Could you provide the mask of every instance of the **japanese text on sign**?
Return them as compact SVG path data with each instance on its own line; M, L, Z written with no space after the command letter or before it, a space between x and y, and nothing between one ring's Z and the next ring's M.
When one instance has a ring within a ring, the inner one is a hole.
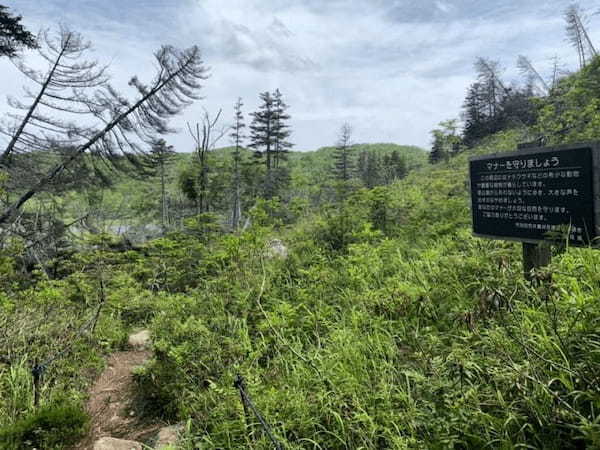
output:
M592 177L592 155L591 148L544 150L535 153L529 152L526 156L516 153L474 158L470 161L473 224L475 233L480 235L529 241L539 241L547 238L550 232L568 229L568 238L574 245L586 245L594 236L594 199Z

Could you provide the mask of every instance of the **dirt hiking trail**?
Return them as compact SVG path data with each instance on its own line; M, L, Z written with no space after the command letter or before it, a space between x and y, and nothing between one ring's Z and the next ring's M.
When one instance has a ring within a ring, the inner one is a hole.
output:
M88 435L72 450L92 450L100 448L110 448L101 446L98 442L103 438L114 438L129 441L136 445L131 448L140 448L138 443L149 443L166 424L151 422L144 418L142 412L136 409L135 398L135 385L133 375L134 369L142 365L150 359L152 354L147 345L137 345L129 337L133 350L114 353L107 358L106 367L90 389L86 410L90 416L90 429Z

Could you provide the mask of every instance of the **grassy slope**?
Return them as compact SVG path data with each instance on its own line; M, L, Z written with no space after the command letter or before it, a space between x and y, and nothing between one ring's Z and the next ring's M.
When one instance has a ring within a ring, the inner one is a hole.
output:
M246 376L255 401L275 425L278 435L291 448L509 448L525 444L537 448L578 448L577 440L590 446L598 444L597 410L599 398L594 384L599 311L594 299L598 294L598 253L588 250L571 250L555 259L553 285L536 290L522 281L518 245L471 238L466 179L466 154L445 165L423 169L388 189L359 193L347 206L349 214L308 218L304 224L283 235L292 248L287 262L263 261L260 246L232 239L224 257L227 269L191 290L175 310L165 309L154 322L159 357L143 378L147 390L156 393L160 411L166 407L180 418L194 417L196 439L212 447L243 447L245 436L237 393L230 388L237 371ZM518 137L508 132L483 145L477 152L512 150ZM378 195L387 196L385 233L373 228ZM327 249L339 234L347 233L348 246L337 253ZM263 438L257 448L269 448Z
M596 299L600 293L599 252L573 248L555 258L552 285L535 288L522 281L519 249L517 244L476 239L471 236L466 173L467 153L447 163L418 170L393 186L357 192L343 208L306 218L291 228L273 228L264 214L246 234L211 238L201 224L185 233L149 243L144 253L103 251L111 242L100 240L92 251L78 255L63 269L67 275L62 281L38 281L33 289L23 290L4 276L0 301L8 321L17 310L30 311L30 321L44 320L43 307L74 310L80 322L92 311L98 294L99 261L109 298L94 339L80 338L71 353L48 372L42 402L53 405L66 395L72 399L80 396L82 368L97 364L99 354L120 346L130 327L151 326L155 341L156 359L137 376L147 412L174 421L189 421L183 448L271 448L258 426L246 430L238 392L232 387L235 374L243 374L253 399L288 448L354 449L359 448L513 448L522 444L535 448L592 448L599 445L597 368L600 361L598 329L600 312ZM28 415L31 400L25 364L20 375L0 368L0 425ZM13 353L28 361L51 354L59 345L43 336L64 334L64 327L46 319L34 347L12 337ZM513 149L522 136L509 132L497 136L474 151L480 153ZM290 246L290 257L284 261L265 257L265 242L276 235ZM2 273L10 274L10 261L6 259ZM250 431L257 440L250 445Z
M393 186L355 193L346 205L306 217L290 229L276 226L258 207L252 229L240 235L212 236L206 223L189 224L186 232L151 242L140 252L112 252L110 238L94 237L88 248L58 266L63 279L48 282L40 272L28 280L15 271L16 247L0 252L0 342L13 365L0 364L0 444L22 437L19 433L40 414L33 413L30 368L34 360L43 360L73 341L73 346L45 372L42 407L78 403L86 380L101 363L101 355L123 346L127 330L147 325L153 330L156 358L137 377L147 412L187 424L183 448L272 448L258 425L246 426L238 392L232 387L236 373L245 376L250 394L286 448L340 449L377 448L524 448L567 449L600 448L600 398L597 369L600 365L600 252L588 249L570 249L556 256L546 275L551 274L553 282L536 286L522 281L519 245L471 237L466 173L468 153L446 163L418 170ZM562 132L586 100L592 112L581 115L581 135L597 137L588 117L597 113L591 92L572 88L569 114L561 115L547 106L544 129ZM99 299L101 279L108 299L94 337L77 337L77 327L87 321ZM523 136L507 131L489 139L470 154L514 149ZM282 238L291 252L286 261L265 257L265 242L274 237Z
M86 268L99 260L109 275L106 284L110 299L94 341L82 340L74 352L50 374L46 403L64 391L76 397L81 382L67 376L105 351L120 346L129 327L150 326L155 337L156 360L137 376L149 412L174 421L190 421L184 446L207 448L272 448L258 426L246 430L238 392L232 387L235 374L243 374L253 399L288 448L354 449L359 448L510 448L526 445L530 448L578 448L599 446L597 378L600 310L596 300L600 292L599 252L574 248L554 258L552 284L536 288L522 282L519 247L515 244L471 237L467 185L467 153L445 164L419 169L395 185L356 193L344 207L307 217L291 228L273 228L265 215L245 234L207 239L206 231L191 227L186 234L151 242L143 253L117 253L95 250L77 256L65 270L71 275L59 282L37 282L35 290L21 291L7 283L2 306L10 313L12 306L44 304L89 309L97 292L98 274ZM494 137L475 150L475 154L513 149L522 136L509 131ZM291 252L285 261L265 257L265 241L273 237L282 238ZM51 351L44 343L33 349L18 344L16 352L31 358ZM0 398L11 398L7 372L0 374ZM0 406L0 422L9 423L18 415ZM250 445L250 431L257 440Z

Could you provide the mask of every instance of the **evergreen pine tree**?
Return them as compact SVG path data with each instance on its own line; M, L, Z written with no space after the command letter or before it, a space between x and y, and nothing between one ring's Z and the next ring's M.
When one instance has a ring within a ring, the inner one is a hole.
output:
M272 156L275 140L274 132L273 128L275 116L273 99L270 92L264 92L258 95L262 102L258 111L251 113L252 119L250 126L250 142L249 147L255 150L255 157L264 159L267 171L267 175L270 175L272 167Z
M405 159L401 157L398 151L394 150L391 154L389 160L389 164L392 174L393 181L399 179L401 179L405 177L407 173L407 168Z
M357 167L356 172L358 177L364 183L365 178L366 179L368 160L368 153L364 150L359 153L357 161Z
M352 160L350 152L351 146L351 139L352 129L349 123L345 123L341 126L339 137L334 154L334 164L332 170L334 178L345 182L351 179L354 168L354 164Z
M276 91L272 94L274 115L273 120L274 146L274 166L278 169L281 161L285 161L286 155L291 147L294 145L287 140L291 134L290 127L288 123L290 116L287 112L288 106L283 100L281 92L277 88Z
M393 170L391 162L391 154L384 154L381 159L382 171L382 183L385 185L389 184L393 181L394 177Z
M366 152L366 158L364 172L363 183L367 188L371 189L381 184L382 178L382 163L377 153L373 152Z
M241 154L242 144L246 136L242 133L245 126L244 119L242 111L243 103L241 98L239 98L234 108L234 123L230 136L236 146L233 155L233 199L231 224L234 229L238 227L241 216Z
M443 136L440 130L433 130L432 133L433 137L433 141L432 148L429 155L429 163L434 164L438 163L441 161L447 160L448 155L446 150L444 141Z
M346 199L351 189L350 179L354 176L354 164L350 153L351 145L351 138L352 128L348 123L344 123L340 129L339 136L333 155L333 164L331 168L331 173L335 181L338 199L342 201Z
M470 147L482 138L486 136L488 132L487 120L487 116L484 110L483 91L482 85L476 82L471 85L467 91L467 95L463 104L463 111L462 115L464 123L463 138L466 145Z
M37 48L37 43L35 38L30 32L26 30L21 23L22 16L13 16L8 13L8 9L6 6L0 5L0 56L4 56L13 57L17 55L18 49L22 47L31 48Z
M289 125L285 122L291 117L286 113L288 106L284 103L280 91L273 93L265 92L258 95L262 101L258 111L252 113L252 121L250 127L250 147L255 150L255 157L264 158L266 169L265 179L263 185L263 193L266 198L274 197L282 187L289 182L289 174L286 168L281 167L280 163L284 160L284 155L292 145L288 140L290 133Z
M380 155L375 152L371 152L370 165L369 163L370 172L372 173L371 178L372 182L372 188L383 184L383 168L382 159Z
M171 165L175 157L175 151L173 150L173 146L168 146L164 139L158 139L153 142L152 147L148 155L148 159L154 175L160 177L161 195L161 226L163 234L166 232L167 225L169 221L168 202L166 191L166 185L168 181L168 177L167 170L169 165Z

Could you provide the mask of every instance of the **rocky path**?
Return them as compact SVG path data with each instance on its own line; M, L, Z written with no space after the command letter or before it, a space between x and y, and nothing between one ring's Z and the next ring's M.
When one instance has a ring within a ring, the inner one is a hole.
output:
M177 436L176 429L159 423L148 422L136 408L133 374L133 370L148 361L152 355L150 349L150 336L147 331L143 331L129 337L129 343L131 350L112 354L107 360L106 367L90 389L88 402L86 408L91 419L90 430L87 437L73 450L142 450L141 442L147 443L154 443L155 448L160 448L169 444L173 444Z

